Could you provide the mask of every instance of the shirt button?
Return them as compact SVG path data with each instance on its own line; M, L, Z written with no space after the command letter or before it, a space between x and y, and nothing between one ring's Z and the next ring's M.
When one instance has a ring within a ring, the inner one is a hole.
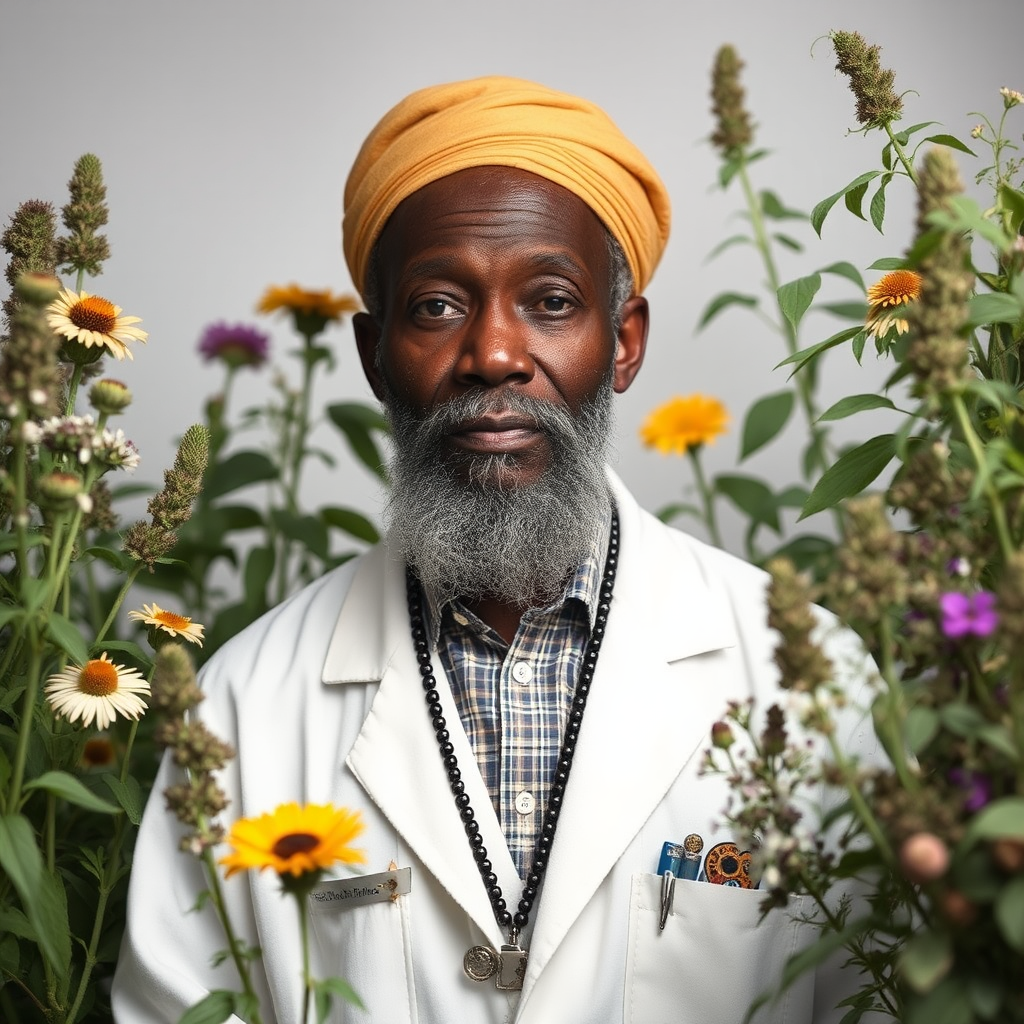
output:
M518 661L513 666L511 674L514 680L520 683L528 683L533 677L533 672L529 664L524 661Z
M515 801L515 809L522 815L530 814L534 810L535 804L535 800L531 792L523 790L517 795Z

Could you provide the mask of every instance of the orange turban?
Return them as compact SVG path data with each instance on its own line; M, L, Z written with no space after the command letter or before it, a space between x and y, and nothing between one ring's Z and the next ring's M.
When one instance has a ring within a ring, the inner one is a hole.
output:
M525 80L494 76L430 87L413 93L388 112L368 136L357 157L344 189L343 248L353 282L363 293L370 252L391 214L402 200L429 183L463 169L481 166L508 166L532 172L565 188L586 202L622 246L639 293L646 287L662 254L669 232L670 206L665 187L648 161L600 108L586 101Z

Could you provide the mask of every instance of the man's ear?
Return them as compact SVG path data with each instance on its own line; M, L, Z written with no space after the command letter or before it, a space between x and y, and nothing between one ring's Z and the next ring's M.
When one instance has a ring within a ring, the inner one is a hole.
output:
M624 392L629 388L642 365L646 349L649 324L649 309L647 299L642 296L633 296L622 306L622 322L617 335L618 344L614 366L613 385L615 392L620 393Z
M377 352L381 339L381 327L369 313L359 312L354 315L352 322L356 343L365 377L378 400L383 400L384 390L379 369Z

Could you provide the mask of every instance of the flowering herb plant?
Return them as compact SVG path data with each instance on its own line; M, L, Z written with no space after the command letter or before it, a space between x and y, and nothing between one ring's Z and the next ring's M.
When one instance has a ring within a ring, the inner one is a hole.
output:
M779 986L832 955L846 961L852 978L845 1021L875 1010L902 1022L1024 1021L1024 365L1024 185L1018 145L1024 95L1008 87L1000 90L1001 112L971 131L973 149L990 152L975 179L990 196L981 204L964 193L958 161L975 154L968 144L944 133L923 137L931 122L898 129L903 104L877 50L854 32L833 32L830 36L839 70L850 79L862 132L884 135L880 164L816 205L810 220L817 231L840 199L858 216L870 190L869 216L880 231L896 185L916 206L915 237L903 255L886 257L869 268L886 272L869 290L861 322L782 360L800 384L822 358L848 348L858 361L868 340L892 366L885 394L852 394L810 420L813 482L802 503L802 516L833 509L841 538L814 559L815 576L800 571L800 557L770 558L769 623L780 635L775 657L789 701L769 708L732 705L712 732L706 770L727 773L733 795L725 814L756 851L765 908L785 907L796 890L815 897L820 940L792 959ZM867 699L843 685L843 666L831 663L820 645L827 626L814 604L825 604L858 633L877 667ZM821 423L880 407L892 412L896 429L832 455L819 431ZM832 266L777 288L779 308L795 328ZM863 757L848 739L858 710L865 712L877 753ZM734 108L720 111L720 136L744 121ZM818 819L807 799L824 787L830 811ZM736 136L731 160L741 174L748 139Z
M18 207L0 241L10 256L6 274L13 291L4 303L5 334L0 349L0 1018L12 1024L30 1021L71 1022L108 1016L106 993L119 943L128 866L146 780L132 771L133 754L150 742L144 718L150 695L151 653L116 634L117 615L141 569L167 560L200 486L207 459L207 431L198 425L186 431L164 486L149 502L149 516L118 533L110 480L135 469L141 456L122 430L109 424L131 404L126 384L101 375L104 359L129 360L148 335L111 300L82 290L84 276L98 274L110 250L100 230L108 218L100 162L87 154L76 163L62 220L68 234L56 238L56 215L51 204L34 200ZM183 617L151 605L136 614L166 641L202 641L202 628ZM78 396L89 380L87 414L78 411ZM74 287L62 286L57 268L75 276Z
M352 296L291 285L268 287L256 308L260 314L284 314L301 341L290 353L301 364L301 377L296 387L279 367L273 370L271 398L237 413L232 404L235 380L241 370L258 371L270 365L271 339L266 331L246 323L213 323L203 331L197 348L204 361L224 367L224 386L206 402L206 422L211 438L210 462L200 500L189 524L181 532L176 563L159 566L150 583L174 594L176 600L210 625L201 657L210 655L227 639L298 588L356 554L350 545L376 543L380 534L372 519L353 507L332 503L313 510L305 506L302 486L311 462L336 468L338 455L321 446L316 434L322 418L315 414L315 391L323 373L335 369L335 354L324 338L326 330L360 307ZM328 403L322 419L341 432L357 462L379 478L386 479L378 439L389 430L380 410L359 401Z

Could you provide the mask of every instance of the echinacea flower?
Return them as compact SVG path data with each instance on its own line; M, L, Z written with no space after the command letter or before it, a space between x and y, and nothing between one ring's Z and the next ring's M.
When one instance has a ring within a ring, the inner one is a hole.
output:
M653 411L641 427L641 436L645 444L665 454L685 454L687 450L711 442L726 429L729 418L725 406L717 399L698 394L673 398Z
M244 324L215 323L207 327L201 336L198 347L200 353L206 362L219 361L231 368L246 366L259 367L268 359L269 336L255 328Z
M97 729L106 729L119 715L136 720L146 709L146 705L139 695L149 693L149 684L138 671L113 663L105 651L100 658L88 660L84 666L71 665L48 679L44 691L54 713L72 722L79 720L87 727L95 721Z
M86 741L84 745L81 757L81 766L87 769L103 768L113 764L116 758L116 752L113 744L109 737L104 735L97 735Z
M105 348L119 360L134 357L126 344L130 341L146 342L148 333L134 326L140 321L140 317L122 316L122 308L102 297L64 289L56 300L50 304L47 319L50 326L55 332L87 349L94 347Z
M269 313L282 309L295 313L315 315L321 317L327 322L337 320L344 314L358 311L360 307L358 301L350 295L335 295L329 290L306 290L295 284L284 286L269 286L261 298L257 307L258 312Z
M284 881L286 876L299 877L319 873L337 862L352 864L366 862L363 852L348 845L362 832L363 826L359 813L329 805L308 804L303 806L292 802L278 806L273 812L258 817L237 819L233 824L227 841L232 848L231 853L220 859L219 863L227 868L226 877L244 870L272 868Z
M900 307L905 307L918 299L920 293L921 275L912 270L901 269L888 272L867 291L868 312L865 323L869 336L883 338L893 326L900 336L909 330L908 321L897 314L896 310Z
M145 625L166 633L173 637L180 637L201 647L204 639L204 625L193 622L191 618L163 609L155 603L143 605L142 611L134 610L128 612L128 620L139 621Z
M998 614L995 608L995 597L993 593L983 590L973 594L966 594L954 591L943 593L938 601L942 615L941 629L945 636L952 639L957 639L970 635L985 637L993 633L998 623Z

